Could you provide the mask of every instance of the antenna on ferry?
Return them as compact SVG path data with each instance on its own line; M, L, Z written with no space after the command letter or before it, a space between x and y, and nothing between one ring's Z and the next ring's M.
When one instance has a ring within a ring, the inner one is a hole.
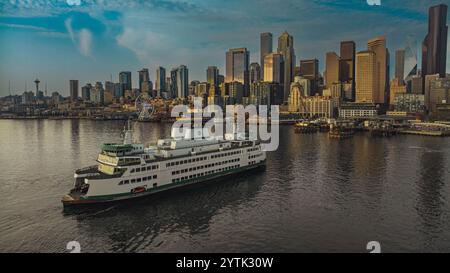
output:
M133 142L133 138L132 134L131 123L130 119L128 119L126 128L124 125L123 136L123 144L132 144Z

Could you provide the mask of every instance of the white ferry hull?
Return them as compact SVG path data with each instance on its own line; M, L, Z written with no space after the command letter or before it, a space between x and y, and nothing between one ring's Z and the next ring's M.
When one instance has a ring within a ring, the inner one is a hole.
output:
M154 194L182 188L195 185L205 184L208 182L214 182L214 179L218 181L223 179L240 173L257 169L265 168L266 160L264 160L256 164L243 166L239 168L226 171L219 173L215 173L207 176L194 178L189 180L178 182L169 183L165 185L154 188L149 188L142 192L136 193L127 192L123 193L109 195L87 196L76 196L68 194L63 197L61 201L65 207L82 205L86 205L104 203L121 201L126 200L148 196Z

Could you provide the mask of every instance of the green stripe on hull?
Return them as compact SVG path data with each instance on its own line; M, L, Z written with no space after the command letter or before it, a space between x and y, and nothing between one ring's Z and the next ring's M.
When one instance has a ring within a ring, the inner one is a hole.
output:
M208 181L215 178L218 178L233 174L239 173L248 170L254 169L265 165L265 161L254 165L251 165L218 173L208 175L198 178L194 178L183 181L175 182L160 186L148 189L142 193L133 194L128 192L119 194L108 195L85 197L81 197L80 200L92 201L105 202L109 201L122 200L148 195L154 193L189 185L195 184Z

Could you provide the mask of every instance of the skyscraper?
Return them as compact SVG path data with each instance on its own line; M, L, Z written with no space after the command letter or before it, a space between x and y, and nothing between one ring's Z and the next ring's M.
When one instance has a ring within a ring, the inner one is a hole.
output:
M280 83L284 80L283 73L284 66L283 63L283 58L282 54L278 53L271 53L265 56L264 62L265 66L264 71L264 82Z
M229 83L230 82L241 82L244 86L244 92L246 97L249 84L249 51L245 48L237 48L231 49L226 53L226 77L225 82Z
M379 103L383 104L388 102L389 82L389 71L388 64L389 66L388 57L388 52L386 46L386 40L384 36L380 36L372 39L368 41L368 50L375 52L376 68L376 82L377 80L375 99L374 103Z
M407 82L407 78L409 78L417 74L417 42L414 37L415 36L409 35L407 37L405 50L404 71L404 76L403 81Z
M356 46L354 41L342 41L340 45L340 55L339 76L339 80L343 83L351 84L351 90L352 98L356 97L355 96L355 64Z
M76 100L78 97L78 80L71 80L69 81L70 89L70 96L71 100Z
M261 33L260 36L260 59L261 75L264 75L264 57L273 51L273 38L272 33L265 32L267 33Z
M325 73L326 85L329 89L331 87L333 83L339 82L339 71L340 59L338 55L334 52L328 52L326 55L326 71Z
M215 66L209 66L207 69L207 82L211 85L218 86L219 83L218 82L219 71L217 67Z
M139 79L139 89L141 93L145 93L150 91L149 81L150 82L149 72L147 68L143 68L142 70L138 71Z
M127 71L124 71L119 73L119 83L121 84L122 90L122 92L124 95L126 90L131 91L132 89L131 72Z
M372 51L362 51L357 53L356 58L356 68L357 72L356 87L356 102L361 103L375 103L377 99L377 88L378 84L377 71L377 65L376 54Z
M287 102L289 95L290 89L290 85L294 78L295 62L294 41L292 36L285 31L278 39L278 53L282 54L284 66L283 71L283 79L281 83L284 89L283 96L283 102Z
M440 5L434 6L429 9L429 15L428 32L422 44L422 74L424 79L426 75L439 74L441 78L446 76L447 39L448 27L446 24L447 20L447 5L441 3Z
M395 79L396 77L399 81L403 82L404 77L405 63L405 51L404 49L400 49L396 51L395 62Z
M174 90L177 98L187 98L189 94L189 87L188 74L188 70L186 66L184 65L180 65L176 70L176 90Z
M81 90L82 90L82 100L85 101L90 101L92 85L89 83L88 83L84 86L83 86Z
M259 64L255 62L250 64L250 83L258 82L261 81L261 70L262 70L260 65Z
M319 72L319 61L316 59L311 59L309 60L301 60L300 63L300 75L304 78L308 79L310 82L310 94L307 95L315 95L318 90Z
M159 66L156 72L156 84L157 96L161 96L161 92L167 91L166 90L166 72L165 68Z

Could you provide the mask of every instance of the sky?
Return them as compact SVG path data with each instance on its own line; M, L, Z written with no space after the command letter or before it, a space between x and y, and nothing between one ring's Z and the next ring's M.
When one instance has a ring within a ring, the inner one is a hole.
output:
M70 79L78 79L81 86L88 82L106 81L111 79L117 83L119 71L133 71L133 85L137 87L137 71L143 68L149 68L151 80L155 82L156 68L163 65L168 73L171 68L184 64L189 67L189 80L206 81L206 67L213 65L218 66L221 74L225 74L225 52L230 48L245 47L250 51L251 61L259 62L259 36L261 32L273 32L275 50L279 34L286 30L293 35L297 65L301 59L318 58L323 73L325 52L336 51L339 55L339 45L341 40L355 40L358 50L366 49L368 39L385 34L391 55L391 68L394 64L395 50L405 47L407 37L413 34L419 46L427 32L428 8L433 5L443 3L450 4L450 0L247 0L6 0L0 0L0 96L8 95L10 85L12 94L20 94L26 89L35 91L33 80L40 78L42 91L47 84L48 95L55 91L68 96ZM447 58L447 71L450 72L449 52ZM380 2L382 5L369 5L368 2Z

